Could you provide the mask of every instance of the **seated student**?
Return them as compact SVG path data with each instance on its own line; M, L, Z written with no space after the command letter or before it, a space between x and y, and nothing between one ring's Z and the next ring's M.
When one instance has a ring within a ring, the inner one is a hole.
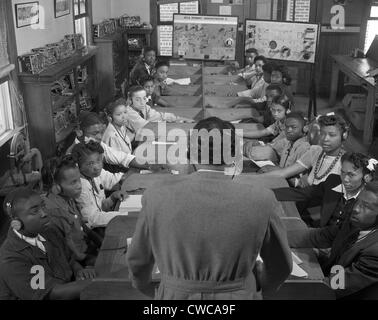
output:
M340 174L341 164L341 158L344 153L343 144L348 136L349 127L343 118L337 115L331 115L327 116L321 116L318 121L320 128L320 145L312 145L310 148L296 163L289 167L271 172L265 174L268 175L286 178L290 178L309 170L311 171L307 179L302 179L298 181L296 186L304 187L310 185L316 185L326 180L330 174Z
M294 98L292 93L290 89L290 84L291 86L292 79L288 71L287 67L286 67L282 65L275 65L272 71L271 76L271 83L274 84L280 85L283 90L284 94L287 95L292 102L292 103L294 107Z
M57 158L53 158L47 161L44 166L42 172L42 176L44 184L48 191L45 201L46 205L46 209L51 222L61 231L65 238L67 245L75 255L77 261L85 265L94 265L96 256L94 248L99 248L101 240L92 233L86 226L79 208L75 201L80 197L82 189L79 169L77 164L74 160L72 156L67 156L61 159ZM92 246L91 240L96 242ZM92 250L90 248L87 244L91 245Z
M159 61L156 65L156 72L154 76L155 80L155 91L154 91L157 97L173 95L173 94L168 86L167 82L170 65L169 61L161 60L163 61Z
M11 226L6 239L0 249L0 300L62 300L79 299L81 291L90 284L90 279L95 277L94 269L85 269L74 259L64 240L55 229L48 227L49 219L44 210L44 203L40 195L26 186L15 190L7 195L4 204L4 210L12 219ZM44 277L42 286L41 276Z
M270 110L275 121L275 123L267 128L260 130L244 130L243 137L249 139L254 139L261 138L273 135L275 137L275 141L284 138L285 132L285 123L286 115L290 113L291 103L287 96L282 95L274 98L270 107Z
M127 116L127 100L121 98L107 105L105 109L105 112L109 123L102 137L102 142L113 149L119 151L123 152L127 154L132 154L133 151L132 142L135 138L135 132L130 127Z
M300 189L296 188L282 188L273 190L276 196L279 201L291 201L304 202L312 206L321 206L320 227L331 225L336 225L341 226L344 221L351 212L358 196L363 189L366 183L370 182L374 176L376 160L359 153L345 153L341 159L341 170L340 175L333 174L329 175L327 179L319 184ZM319 224L311 223L312 226L318 226Z
M156 52L154 48L150 47L145 47L143 50L143 58L135 65L130 73L130 86L141 85L142 85L142 79L146 78L148 76L152 76L154 75L156 71L155 67L156 59Z
M149 106L147 102L146 92L144 88L140 86L136 86L129 89L129 100L131 101L131 105L127 107L127 115L130 126L134 132L138 133L138 131L150 122L157 122L161 121L172 122L194 122L194 120L181 117L175 115L171 113L167 113L159 112Z
M265 102L266 89L269 84L265 79L269 78L267 74L273 69L273 65L269 64L264 56L257 56L255 59L255 75L251 79L251 89L246 90L238 93L239 98L231 102L227 107L235 107L239 105L243 106L246 104L253 106L253 105L261 102Z
M137 159L133 154L118 150L114 148L109 146L102 141L104 133L104 126L103 122L97 114L92 112L81 112L79 119L80 128L77 132L77 137L73 145L67 150L67 154L71 153L74 146L81 142L87 142L91 140L98 142L104 150L104 159L105 163L119 167L119 169L132 167L133 168L145 170L153 170L153 166L146 164L142 164L143 162Z
M116 191L112 193L110 197L106 198L104 190L110 191L124 178L122 173L113 174L103 169L103 158L104 150L100 144L91 140L90 142L77 144L72 151L72 155L78 164L81 175L82 191L80 196L77 201L81 208L81 212L89 227L94 228L106 226L115 216L127 214L115 211L113 211L117 201L122 201L127 195L121 191Z
M259 55L257 49L253 48L250 48L245 51L245 61L246 67L240 70L238 76L242 78L250 85L251 85L250 80L256 73L255 58Z
M378 279L378 182L374 181L366 184L358 197L350 217L347 217L341 227L337 226L330 226L319 229L288 230L288 237L290 246L294 248L331 248L330 256L325 263L321 264L324 274L331 280L335 275L340 277L330 284L337 282L338 286L333 288L337 298L372 299L377 299L377 292L369 292L375 295L368 296L369 290L372 286L377 286ZM340 268L343 268L343 280L341 284L341 276ZM334 266L338 266L338 272L332 269ZM344 283L345 287L340 286Z
M306 121L302 113L298 112L293 112L286 115L285 126L285 138L276 141L265 146L257 146L252 142L247 142L244 146L244 151L245 155L253 160L273 160L278 159L279 166L266 166L261 168L261 172L269 172L290 166L296 162L310 147L307 137L307 130ZM272 158L267 158L263 156L267 154L267 151L272 153Z
M148 105L153 108L156 107L174 107L174 105L172 105L160 96L156 94L155 89L155 81L154 77L150 76L148 76L142 80L142 85L144 88L146 92L148 101L147 102Z
M219 132L219 140L206 140L204 136L193 133L190 145L189 157L197 172L180 179L163 183L157 188L148 189L143 198L143 208L139 216L135 232L126 257L134 287L150 296L154 296L154 287L151 281L151 275L155 262L162 275L160 286L156 292L155 299L224 299L256 299L260 287L264 293L275 290L285 281L292 269L292 260L284 229L279 216L282 212L272 192L260 187L250 189L232 180L232 176L224 173L232 164L232 157L236 156L236 138L234 125L214 117L200 121L195 127L195 131ZM259 252L264 263L255 263ZM224 136L231 136L228 143L224 143Z

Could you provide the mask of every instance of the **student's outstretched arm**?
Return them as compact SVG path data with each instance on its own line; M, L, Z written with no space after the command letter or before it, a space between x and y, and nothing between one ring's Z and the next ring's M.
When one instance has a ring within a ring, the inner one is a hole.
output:
M258 130L244 130L243 135L244 138L251 139L256 139L264 137L269 136L272 134L269 130L265 128L266 129Z
M267 173L263 174L266 176L271 176L285 178L285 179L293 177L307 170L307 169L298 163L296 163L292 165L291 166L274 171Z

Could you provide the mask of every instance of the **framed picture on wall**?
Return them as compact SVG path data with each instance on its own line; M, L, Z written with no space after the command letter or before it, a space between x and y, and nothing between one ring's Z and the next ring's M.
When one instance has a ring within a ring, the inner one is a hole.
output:
M19 28L37 24L39 24L39 2L35 1L37 2L31 2L16 4L15 5L16 24L17 28Z
M70 5L71 1L69 0L54 0L54 6L55 14L55 18L57 18L70 14Z

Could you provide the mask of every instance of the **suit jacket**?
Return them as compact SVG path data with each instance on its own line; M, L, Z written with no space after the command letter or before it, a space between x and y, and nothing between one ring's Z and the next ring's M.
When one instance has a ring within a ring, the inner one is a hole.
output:
M151 280L151 274L155 261L161 273L161 283L155 298L160 299L255 299L257 290L256 277L252 272L259 252L264 261L265 268L261 275L263 290L276 289L290 274L292 267L292 260L284 228L278 215L282 215L282 209L269 189L251 187L232 181L230 176L215 172L198 172L191 175L160 184L158 188L147 189L143 198L143 208L140 214L132 242L127 254L128 265L134 286L142 290L148 287Z
M329 275L332 266L338 265L343 267L345 271L345 289L335 290L337 297L341 298L355 293L378 283L378 231L371 233L366 237L357 242L359 231L352 226L348 218L339 229L337 226L331 226L318 229L292 230L288 230L288 236L290 247L306 247L327 248L331 247L330 259L323 265L323 269L326 275Z
M333 215L340 200L344 194L331 190L341 184L341 179L339 175L332 174L322 183L303 188L281 188L273 190L278 201L288 201L305 202L308 207L321 206L321 215L320 226L323 227L328 225Z

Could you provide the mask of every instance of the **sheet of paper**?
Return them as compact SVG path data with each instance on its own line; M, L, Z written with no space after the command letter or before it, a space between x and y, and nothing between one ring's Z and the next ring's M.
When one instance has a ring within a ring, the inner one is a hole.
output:
M142 195L129 195L120 205L120 211L134 212L138 212L141 211L142 207Z
M190 2L186 2L180 3L180 13L183 14L199 14L199 1L192 1Z
M181 85L190 85L191 83L191 79L189 78L184 78L182 79L176 79L175 78L174 83Z
M264 161L260 161L250 160L253 162L259 167L261 168L265 166L275 166L275 164L271 161L270 160Z
M292 252L292 255L293 261L299 265L303 263L303 262L296 254Z
M171 56L172 54L172 44L173 26L167 25L160 25L162 26L158 26L158 47L159 55L164 56Z
M298 266L298 264L293 261L293 268L291 274L293 276L299 277L302 278L307 278L308 276L307 272L302 269L302 268Z
M292 270L291 275L294 276L302 278L307 278L309 274L300 267L298 265L293 258L293 266ZM260 255L258 255L256 261L263 262L263 261ZM300 260L298 257L297 258Z
M159 8L160 8L160 21L162 22L166 22L173 21L173 16L175 13L179 13L179 8L178 3L171 3L169 4L161 4Z
M154 141L153 140L152 145L177 145L177 142L170 142L158 141Z

